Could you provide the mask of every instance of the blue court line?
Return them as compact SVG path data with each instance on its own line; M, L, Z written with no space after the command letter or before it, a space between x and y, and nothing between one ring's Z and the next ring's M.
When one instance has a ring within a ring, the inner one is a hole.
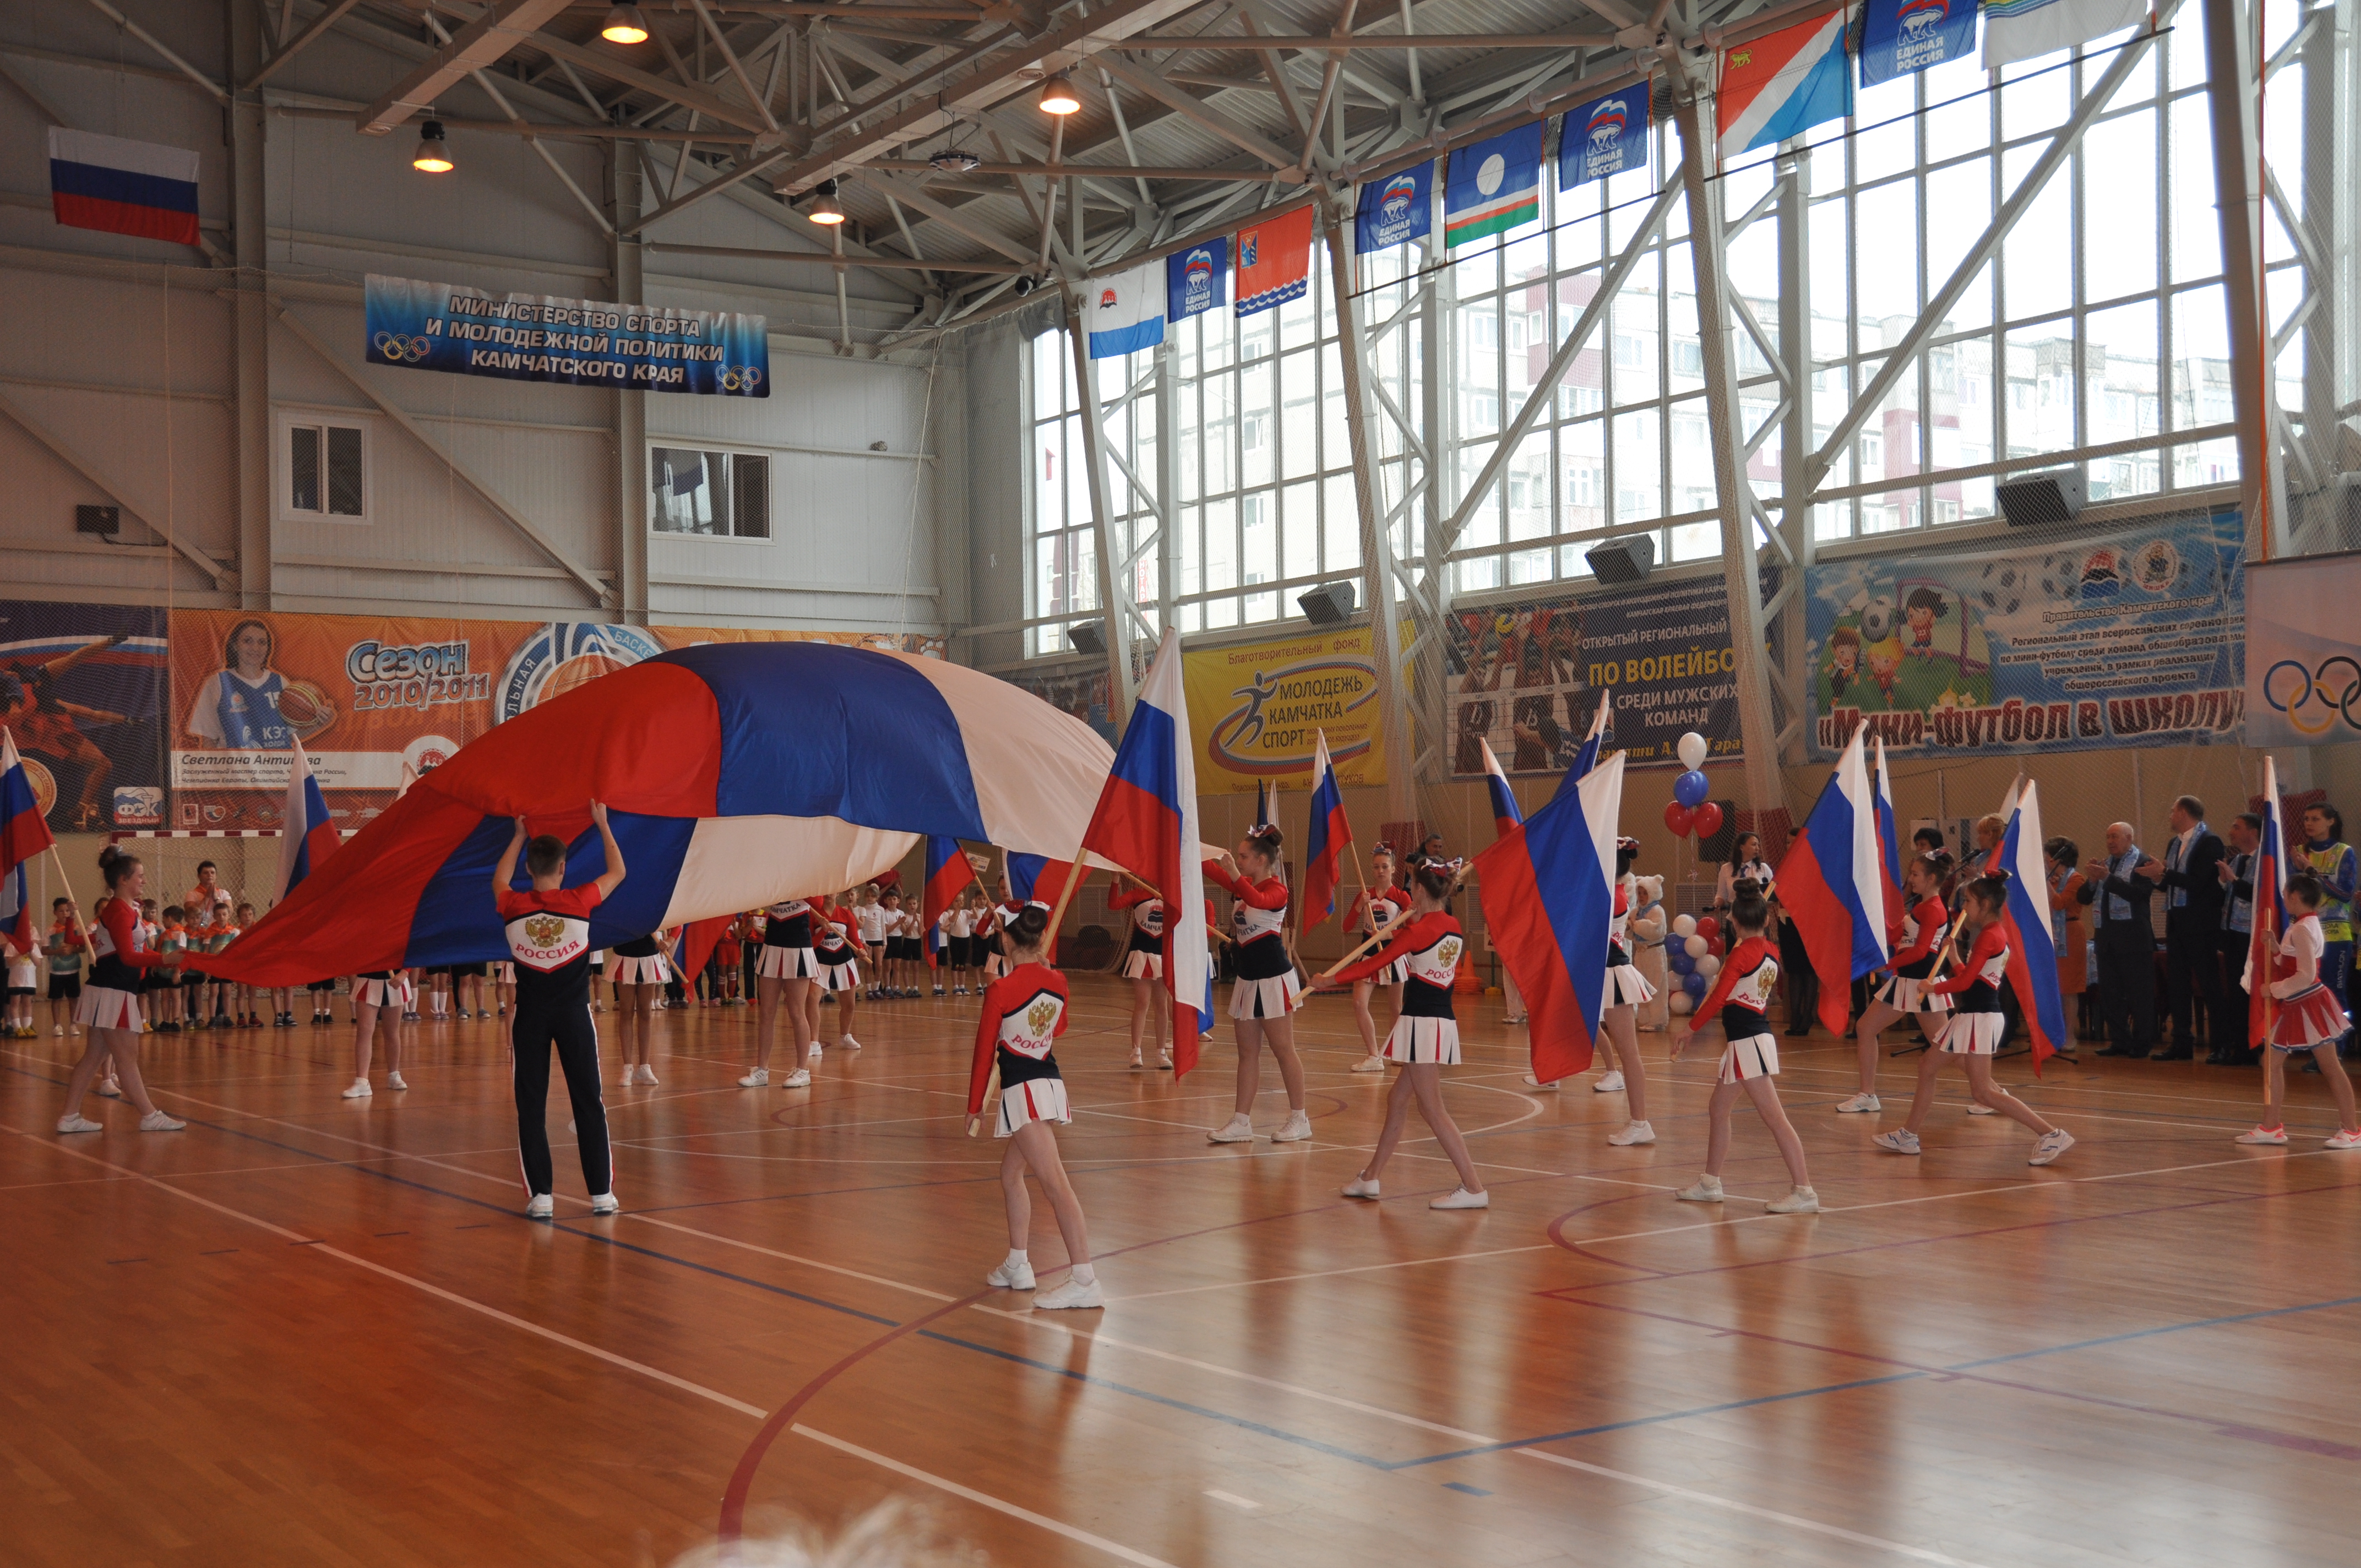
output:
M2361 1305L2361 1295L2298 1305L2164 1325L2119 1334L1958 1364L1944 1370L1963 1372L2003 1364L2199 1329L2240 1323L2276 1317Z

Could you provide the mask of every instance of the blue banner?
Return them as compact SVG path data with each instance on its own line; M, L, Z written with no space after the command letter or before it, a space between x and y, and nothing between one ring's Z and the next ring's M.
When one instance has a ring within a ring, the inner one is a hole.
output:
M1624 171L1647 167L1652 85L1644 80L1631 87L1611 93L1571 108L1563 117L1557 155L1559 189L1565 191Z
M1861 86L1867 87L1974 53L1977 6L1974 0L1867 0L1859 54Z
M369 275L366 286L366 358L369 363L499 378L766 399L769 386L766 318L763 316L517 294L497 296L442 283Z
M1356 252L1364 254L1391 247L1411 239L1425 237L1430 232L1434 163L1431 160L1360 187L1356 222Z
M1225 303L1226 278L1229 269L1229 238L1225 235L1168 256L1168 320L1177 323Z

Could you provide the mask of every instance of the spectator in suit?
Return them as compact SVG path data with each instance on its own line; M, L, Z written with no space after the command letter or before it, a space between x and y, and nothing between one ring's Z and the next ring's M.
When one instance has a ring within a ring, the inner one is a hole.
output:
M2223 894L2216 937L2223 978L2214 1010L2209 1063L2224 1066L2251 1066L2257 1063L2248 1031L2249 993L2241 981L2252 934L2255 865L2263 823L2258 814L2242 813L2230 825L2228 851L2216 870Z
M2174 801L2169 818L2174 836L2166 848L2158 882L2166 900L2167 1003L2171 1036L2156 1050L2151 1060L2190 1060L2201 1036L2210 1034L2223 990L2217 939L2223 915L2222 840L2206 824L2203 802L2186 794Z
M2078 898L2092 909L2099 970L2100 1021L2107 1044L2096 1055L2126 1058L2147 1056L2155 1037L2154 931L2149 908L2163 868L2136 845L2132 826L2117 821L2106 828L2107 857L2087 861Z

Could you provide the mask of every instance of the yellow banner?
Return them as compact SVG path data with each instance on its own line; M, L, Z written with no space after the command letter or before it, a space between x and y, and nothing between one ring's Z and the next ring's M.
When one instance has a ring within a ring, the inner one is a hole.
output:
M1191 727L1197 747L1197 785L1201 794L1250 793L1267 780L1284 789L1311 789L1315 736L1323 729L1340 785L1379 785L1386 778L1369 629L1364 628L1257 643L1186 652L1182 664Z

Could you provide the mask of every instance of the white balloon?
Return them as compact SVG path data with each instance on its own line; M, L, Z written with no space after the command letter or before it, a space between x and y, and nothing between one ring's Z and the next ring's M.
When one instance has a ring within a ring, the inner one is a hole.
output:
M1677 743L1677 754L1685 768L1694 770L1700 768L1708 756L1709 747L1706 739L1695 730L1683 734Z
M1710 944L1707 938L1701 936L1692 934L1688 936L1683 945L1685 952L1693 959L1701 959L1708 956L1710 949Z
M1694 1007L1694 1001L1686 991L1675 991L1670 997L1668 1003L1670 1012L1675 1015L1685 1015L1692 1012Z
M1691 936L1695 933L1697 927L1696 919L1691 916L1683 914L1675 917L1672 923L1672 930L1675 935L1685 938Z
M1722 959L1708 953L1696 959L1696 971L1709 980L1713 979L1722 968Z

